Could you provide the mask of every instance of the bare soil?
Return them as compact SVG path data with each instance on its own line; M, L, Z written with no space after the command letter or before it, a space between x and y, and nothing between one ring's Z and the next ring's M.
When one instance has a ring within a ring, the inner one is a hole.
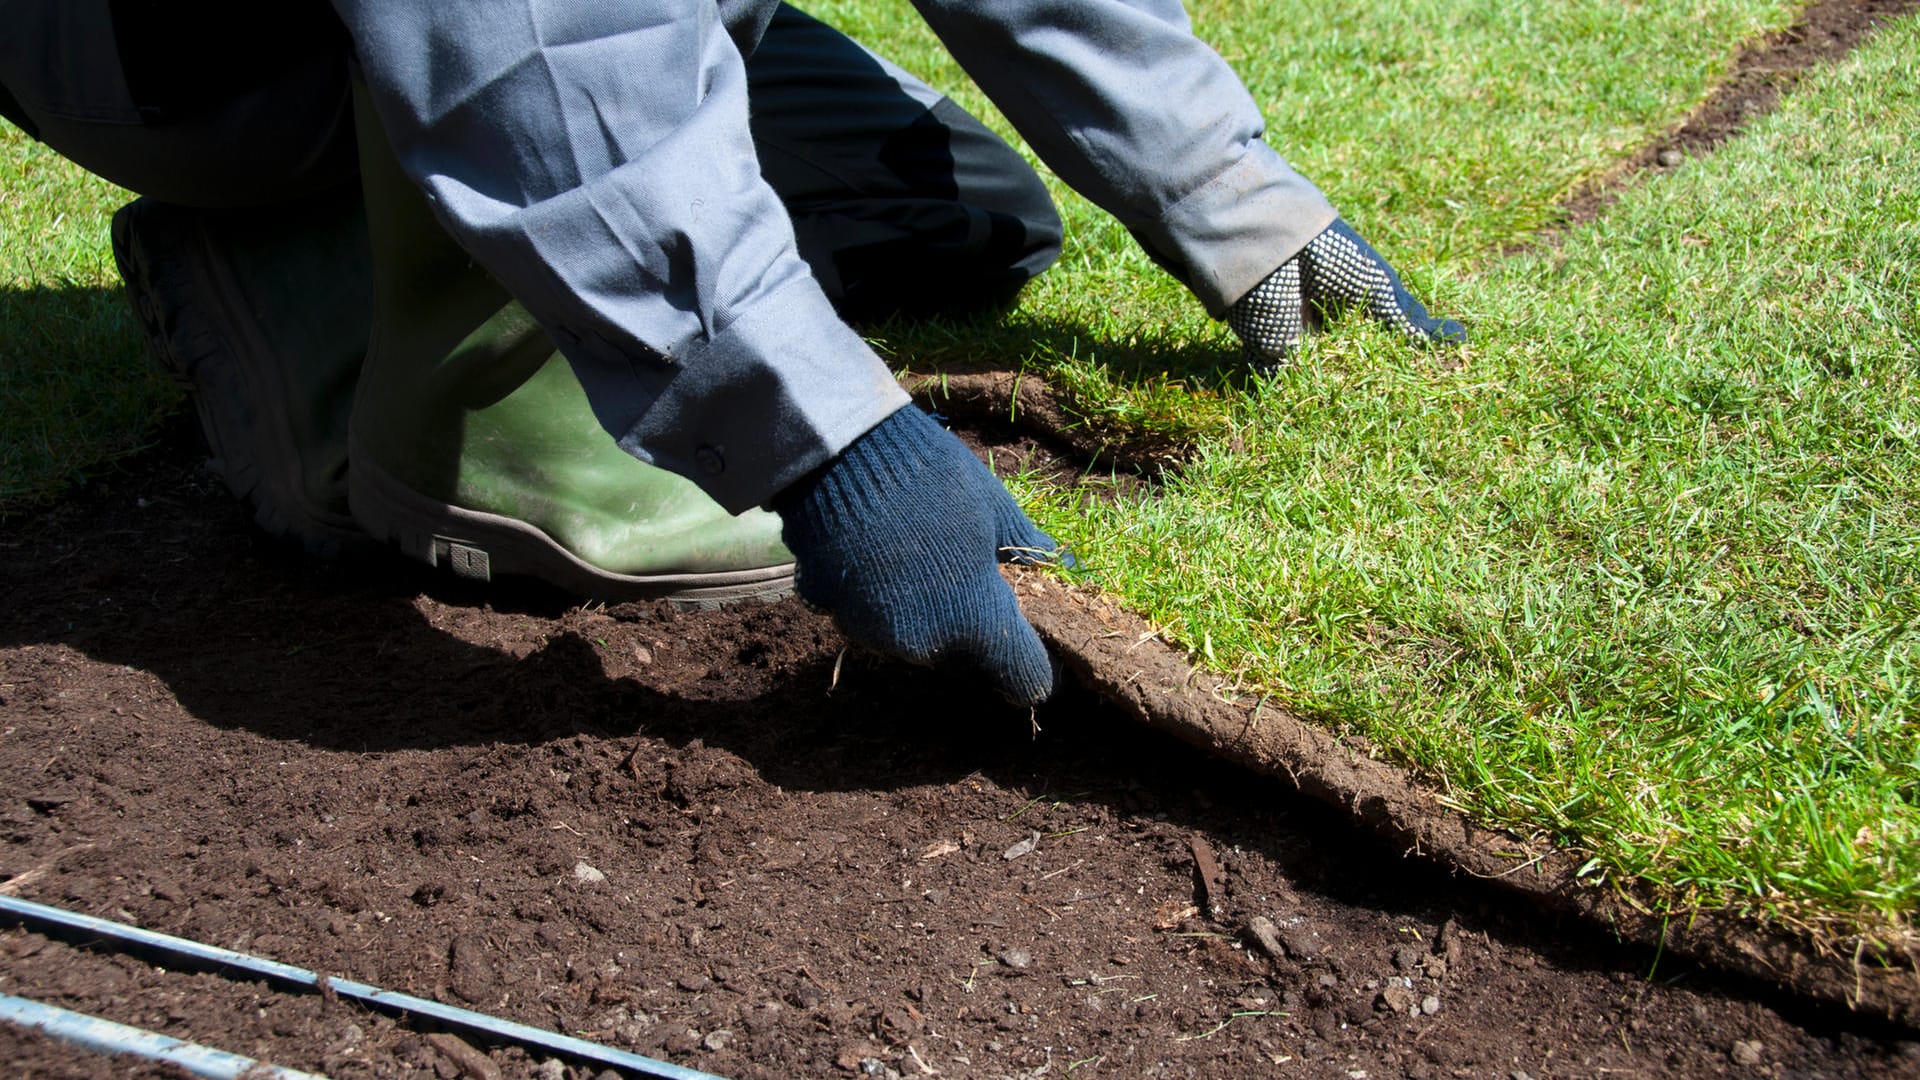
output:
M726 1076L1237 1076L1307 1076L1920 1075L1920 1045L1908 1030L1699 969L1538 909L1390 846L1290 788L1179 744L1074 687L1034 716L1008 708L969 679L846 655L830 622L793 601L697 614L649 604L590 610L535 591L464 592L396 565L312 563L263 545L210 475L184 423L164 446L55 509L9 522L0 538L0 875L5 892L571 1033ZM87 952L17 929L0 934L0 990L333 1076L453 1076L462 1069L420 1031L353 1006ZM87 1056L13 1032L0 1045L20 1075L167 1075L163 1070ZM493 1053L504 1076L556 1075L518 1049ZM1257 915L1273 924L1267 948L1250 932Z

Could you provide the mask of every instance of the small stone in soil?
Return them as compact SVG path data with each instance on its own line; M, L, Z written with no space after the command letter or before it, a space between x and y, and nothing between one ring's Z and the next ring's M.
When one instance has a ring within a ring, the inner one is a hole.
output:
M1254 915L1248 921L1246 929L1247 933L1261 949L1274 959L1281 959L1286 955L1286 949L1275 924L1264 916Z
M1669 168L1677 166L1684 160L1684 153L1674 148L1664 148L1658 152L1656 160L1659 166Z
M1764 1044L1758 1041L1736 1040L1732 1045L1730 1053L1731 1060L1738 1065L1750 1068L1759 1065L1762 1059L1764 1048Z
M1404 1017L1414 1009L1414 1000L1411 990L1401 986L1390 984L1381 991L1376 1001L1376 1006Z
M576 881L585 884L596 884L606 882L606 874L582 860L573 867L573 874Z

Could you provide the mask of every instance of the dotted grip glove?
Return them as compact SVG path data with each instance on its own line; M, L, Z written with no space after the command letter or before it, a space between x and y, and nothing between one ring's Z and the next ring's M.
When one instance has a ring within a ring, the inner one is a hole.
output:
M1057 544L1030 521L999 481L958 439L917 408L907 406L858 439L829 464L780 493L771 503L783 520L783 539L797 560L797 591L807 602L829 610L849 640L879 652L918 663L957 661L981 668L1012 702L1030 706L1050 696L1055 678L1051 660L996 567L997 561L1046 562L1059 557Z
M1349 307L1362 308L1374 321L1420 345L1463 343L1468 335L1460 322L1435 318L1409 293L1392 267L1342 219L1338 219L1228 310L1226 321L1242 342L1246 361L1260 367L1284 362L1306 333Z

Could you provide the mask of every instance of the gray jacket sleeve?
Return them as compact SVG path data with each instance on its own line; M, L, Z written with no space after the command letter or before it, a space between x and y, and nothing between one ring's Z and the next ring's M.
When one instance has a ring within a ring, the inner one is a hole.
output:
M417 0L337 0L386 133L406 174L422 186L449 233L545 325L578 374L601 423L634 455L690 477L732 512L755 506L832 456L908 401L887 368L838 316L797 252L788 214L761 176L749 132L744 64L713 0L472 0L450 5Z
M1186 284L1216 318L1333 221L1337 214L1321 193L1261 140L1264 123L1244 84L1219 55L1195 37L1180 0L914 0L915 5L951 52L1058 176L1130 228L1150 253Z

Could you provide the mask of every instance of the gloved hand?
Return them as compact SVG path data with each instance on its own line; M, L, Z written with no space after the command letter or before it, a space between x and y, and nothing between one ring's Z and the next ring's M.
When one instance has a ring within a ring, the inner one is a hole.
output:
M1285 361L1305 333L1350 306L1362 307L1377 322L1421 345L1464 343L1468 334L1458 321L1435 319L1407 290L1392 267L1341 218L1322 232L1227 311L1226 321L1242 341L1244 358L1254 366L1268 366Z
M808 602L831 611L849 640L880 652L920 663L957 660L978 666L1016 704L1036 704L1050 695L1055 675L1049 656L996 568L997 561L1046 562L1060 557L1058 545L1029 520L1001 483L956 437L918 409L908 405L854 442L826 466L781 492L771 502L783 521L783 539L797 561L797 591Z

